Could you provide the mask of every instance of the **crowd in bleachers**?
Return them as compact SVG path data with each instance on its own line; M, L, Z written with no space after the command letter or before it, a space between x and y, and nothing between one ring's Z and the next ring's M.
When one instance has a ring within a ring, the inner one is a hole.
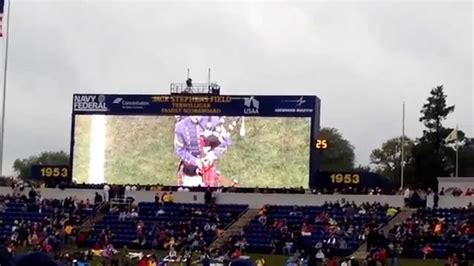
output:
M221 234L226 227L236 220L247 207L243 205L190 204L173 203L172 193L165 193L157 195L154 202L141 202L136 205L128 205L120 206L106 215L100 222L95 225L95 242L88 245L103 249L111 244L116 247L142 248L168 250L170 261L179 257L188 257L191 252L205 250L216 237Z
M231 250L230 257L237 257L243 252L249 252L279 254L283 254L295 257L309 258L311 260L328 261L336 257L344 257L353 253L366 238L368 232L372 230L379 230L392 217L399 211L388 206L367 203L358 206L353 203L337 203L327 203L322 206L264 206L250 224L239 234L233 236L227 244L227 249Z
M443 258L460 265L474 254L474 212L472 208L460 209L419 209L410 219L394 227L386 237L380 230L399 211L386 205L364 203L358 206L352 202L328 202L321 206L265 206L243 231L233 236L222 250L208 250L209 245L246 210L248 206L238 205L216 205L211 190L206 191L205 204L188 204L174 203L174 192L161 191L157 193L154 201L134 203L133 199L102 208L105 216L95 224L91 234L80 233L79 228L86 218L97 213L96 207L105 199L109 199L109 194L97 194L93 202L76 200L73 196L63 200L43 198L35 189L16 186L10 195L0 196L0 238L12 254L19 248L53 253L68 244L91 248L96 256L113 259L119 250L138 249L166 250L168 261L181 260L190 261L193 253L197 252L207 258L228 261L249 253L285 254L295 261L301 258L325 262L329 265L339 265L341 258L348 258L366 240L368 249L367 266L379 262L388 264L399 257L424 258ZM429 191L404 190L410 201L414 199L424 201ZM382 190L374 190L367 193L380 194ZM119 191L112 185L108 191ZM345 193L336 190L331 193Z
M40 251L49 253L68 244L75 244L78 233L78 228L81 224L89 215L93 214L94 206L87 201L86 202L78 201L71 197L62 200L54 199L44 199L39 192L32 188L28 193L23 193L22 188L13 189L13 194L0 195L0 240L13 254L17 248L28 248L32 250Z
M474 258L474 210L472 206L464 209L420 209L403 223L396 226L390 230L387 241L401 246L402 250L403 257L427 258L446 258L454 254L460 258L464 256Z
M390 230L387 236L376 233L371 234L367 237L368 259L375 261L379 260L386 261L390 261L397 260L399 256L406 258L431 259L447 259L446 265L451 266L467 266L468 259L474 259L474 210L471 205L465 208L455 209L433 209L427 208L419 209L402 223L398 224Z

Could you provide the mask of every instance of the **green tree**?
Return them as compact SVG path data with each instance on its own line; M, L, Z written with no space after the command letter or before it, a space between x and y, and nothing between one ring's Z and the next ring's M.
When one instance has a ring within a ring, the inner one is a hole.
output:
M455 107L454 105L448 106L446 102L447 95L445 95L442 85L432 89L426 103L422 106L421 115L419 121L423 123L426 128L423 132L423 136L420 141L423 143L427 143L431 144L437 153L439 154L442 146L446 137L452 130L443 127L442 123L447 117L450 113L454 112Z
M57 152L43 152L38 155L33 155L27 158L20 159L16 159L13 164L13 168L15 172L19 178L30 178L31 174L31 167L34 165L69 165L69 155L63 151Z
M347 140L343 138L342 134L335 128L322 128L319 135L319 139L323 139L327 140L328 145L327 149L322 150L321 159L320 169L324 171L348 171L354 169L354 160L355 158L353 145Z
M450 113L454 112L455 105L448 106L446 100L447 96L444 92L443 86L437 86L431 90L430 95L421 110L421 116L419 120L426 127L423 131L423 135L412 149L413 165L418 185L426 187L435 187L437 182L437 176L448 176L448 169L452 167L452 160L449 160L448 155L452 149L446 146L445 139L452 129L445 128L442 123Z
M373 150L370 155L370 163L375 166L375 170L382 175L388 178L395 184L400 185L401 167L402 167L401 160L402 137L395 137L384 142L381 147ZM414 145L414 141L405 136L404 158L405 162L405 181L411 180L413 176L413 173L411 165L412 157L412 149Z

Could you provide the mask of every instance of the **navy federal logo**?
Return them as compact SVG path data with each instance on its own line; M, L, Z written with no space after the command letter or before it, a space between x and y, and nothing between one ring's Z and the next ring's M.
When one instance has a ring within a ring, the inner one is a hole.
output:
M108 109L106 105L106 97L103 95L75 95L74 98L74 110L77 111L108 111Z

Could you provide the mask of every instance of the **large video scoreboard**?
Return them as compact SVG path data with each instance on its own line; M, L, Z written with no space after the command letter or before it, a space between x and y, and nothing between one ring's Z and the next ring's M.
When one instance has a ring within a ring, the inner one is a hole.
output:
M260 96L222 95L218 96L204 95L126 95L74 94L73 99L71 142L71 156L72 176L77 182L96 183L104 182L122 184L128 183L145 184L220 186L235 185L242 187L277 187L314 186L319 168L319 153L329 145L325 140L317 140L320 127L320 99L315 96Z

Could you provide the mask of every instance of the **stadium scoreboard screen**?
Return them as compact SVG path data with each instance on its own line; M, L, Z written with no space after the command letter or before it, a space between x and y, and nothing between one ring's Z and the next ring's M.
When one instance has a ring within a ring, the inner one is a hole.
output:
M77 94L73 98L71 142L71 153L72 179L79 183L154 184L193 186L204 186L277 187L314 186L319 168L319 152L329 146L326 140L316 139L319 133L320 101L316 96L259 96L165 95L111 95Z

